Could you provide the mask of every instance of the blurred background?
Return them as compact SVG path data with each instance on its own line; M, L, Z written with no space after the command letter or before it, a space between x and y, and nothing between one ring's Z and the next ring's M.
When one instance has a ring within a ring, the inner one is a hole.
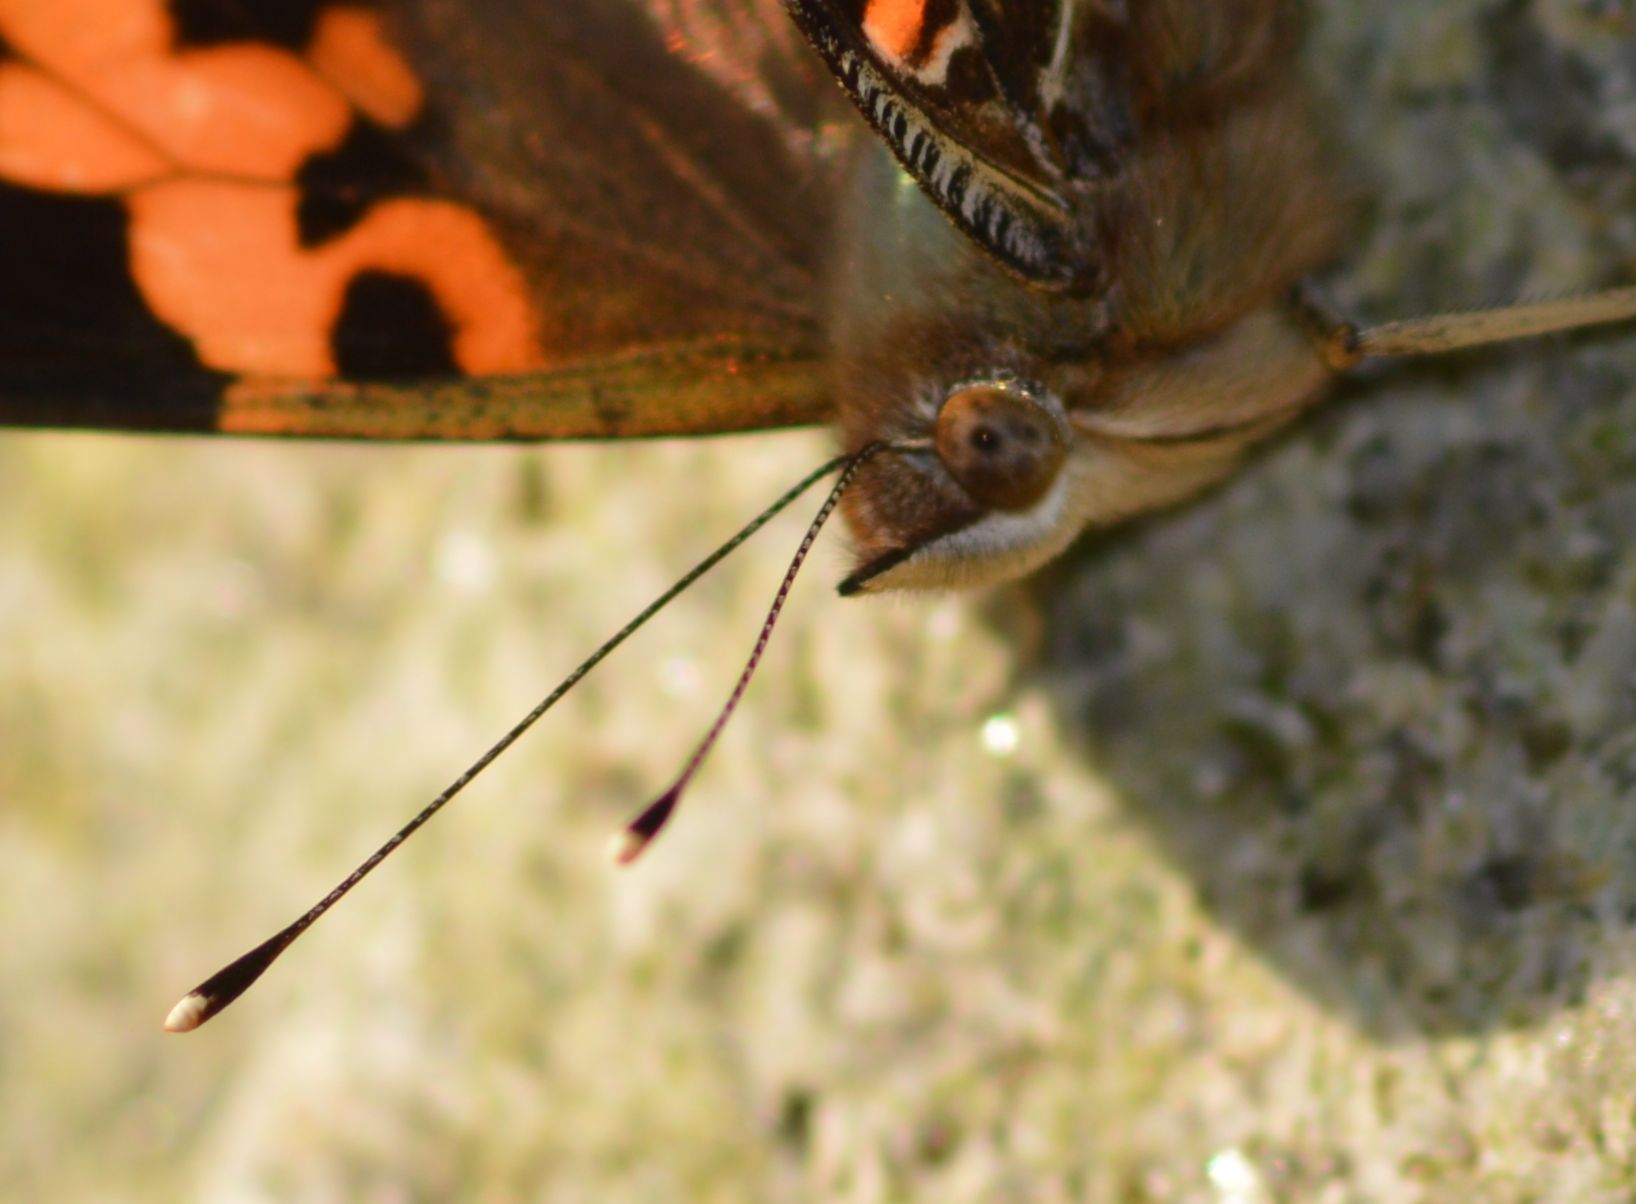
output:
M829 451L822 434L599 449L377 449L29 435L0 438L0 1185L19 1200L897 1201L1627 1199L1636 1183L1636 941L1636 338L1604 335L1503 350L1364 378L1201 505L1089 543L1031 585L976 598L839 602L840 539L825 537L742 710L667 835L630 871L605 864L606 838L678 769L732 682L807 515L800 506L672 607L291 952L235 1007L190 1037L159 1032L167 1008L201 978L299 913L480 752L604 636ZM1421 0L1390 5L1321 3L1311 58L1366 197L1355 252L1330 283L1347 307L1378 319L1636 279L1636 14L1608 0Z

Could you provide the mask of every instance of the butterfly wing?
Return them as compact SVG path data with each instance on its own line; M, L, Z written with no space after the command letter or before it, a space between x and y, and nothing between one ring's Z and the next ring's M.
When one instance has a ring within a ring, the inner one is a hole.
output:
M830 415L814 299L832 170L815 135L832 89L771 0L605 0L517 5L402 0L295 3L283 0L0 0L0 423L392 438L554 438L709 432L825 421Z
M1074 52L1084 44L1084 20L1075 16L1073 0L1052 0L1003 6L993 0L787 0L791 14L841 82L857 108L927 194L963 232L1009 270L1031 284L1053 291L1089 292L1102 283L1102 263L1072 219L1071 165L1051 131L1052 84L1077 62Z

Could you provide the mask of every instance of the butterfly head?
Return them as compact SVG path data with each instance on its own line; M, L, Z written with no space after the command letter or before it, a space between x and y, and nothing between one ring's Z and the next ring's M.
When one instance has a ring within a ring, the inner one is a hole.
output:
M1006 373L958 382L925 411L920 430L863 468L845 503L860 560L841 588L842 593L980 585L1022 575L1061 549L1078 525L1067 522L1068 462L1074 435L1061 399L1042 384Z
M862 466L843 503L859 553L855 569L840 585L842 594L989 585L1026 575L1065 549L1081 531L1182 500L1226 476L1243 453L1292 418L1331 378L1302 323L1277 304L1258 309L1179 353L1129 356L1106 346L1072 348L1041 337L1042 324L986 340L971 327L902 328L847 378L842 411L848 443L855 450L878 439L891 448Z

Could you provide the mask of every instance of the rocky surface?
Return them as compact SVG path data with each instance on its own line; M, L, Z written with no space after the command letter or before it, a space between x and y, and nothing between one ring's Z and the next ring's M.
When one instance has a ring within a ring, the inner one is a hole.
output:
M157 1024L178 993L303 908L493 738L604 634L825 452L818 436L595 450L324 449L30 436L0 440L0 800L0 1181L21 1198L982 1201L1627 1199L1636 1187L1636 920L1636 338L1603 334L1368 373L1200 504L1088 542L1035 583L986 598L844 604L823 595L842 561L822 552L775 641L765 671L671 833L632 871L601 861L605 836L678 767L745 654L801 520L765 534L603 671L227 1014L190 1038L163 1037ZM1366 198L1355 248L1328 283L1343 305L1378 319L1636 278L1636 16L1627 4L1569 0L1326 1L1313 38L1312 65Z

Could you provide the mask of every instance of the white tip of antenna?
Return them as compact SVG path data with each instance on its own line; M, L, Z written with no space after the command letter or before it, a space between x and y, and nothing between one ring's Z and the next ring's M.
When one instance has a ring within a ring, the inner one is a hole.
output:
M165 1031L179 1033L193 1031L202 1023L208 1004L208 998L194 991L182 999L171 1009L165 1020L163 1026Z
M613 863L620 866L629 865L643 852L650 842L650 838L644 836L627 827L621 829L610 837L606 849L606 854Z

